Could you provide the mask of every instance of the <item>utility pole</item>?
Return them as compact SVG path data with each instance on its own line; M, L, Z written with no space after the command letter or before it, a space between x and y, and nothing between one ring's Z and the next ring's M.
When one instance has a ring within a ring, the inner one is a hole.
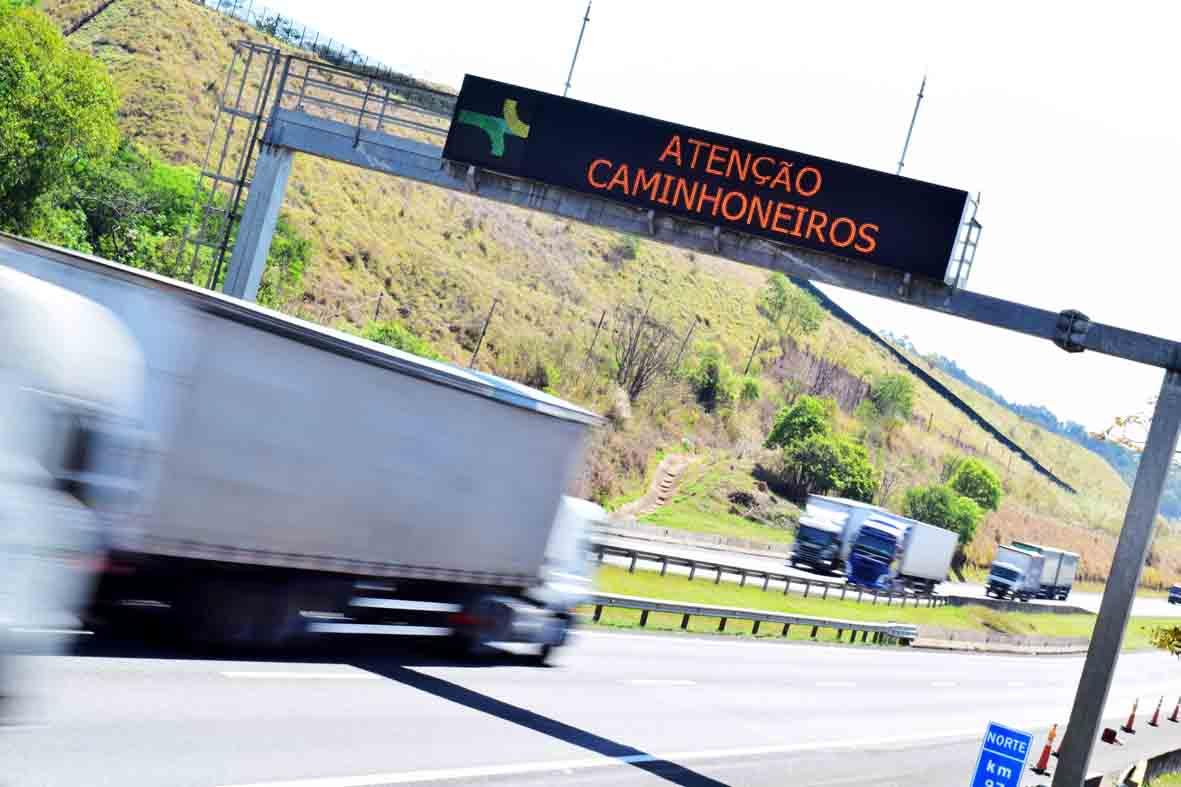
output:
M1181 371L1167 370L1152 419L1100 608L1079 682L1073 707L1060 751L1058 766L1054 774L1053 787L1080 787L1086 777L1093 745L1100 725L1135 594L1153 534L1153 526L1181 430Z
M498 299L494 299L484 323L476 346L469 364L469 368L473 368L480 349L485 336L486 332L494 311L498 303Z
M585 30L590 18L589 16L591 7L592 0L588 0L587 6L578 37L571 64L569 70L563 93L563 97L567 96L572 83L572 76L579 53Z
M924 92L927 75L924 74L914 108L897 169L896 174L900 175L904 166L905 159L921 102L924 96Z

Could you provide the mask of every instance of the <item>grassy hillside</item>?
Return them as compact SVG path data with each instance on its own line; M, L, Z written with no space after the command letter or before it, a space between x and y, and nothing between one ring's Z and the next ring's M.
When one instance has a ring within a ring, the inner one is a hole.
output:
M609 377L615 308L645 304L679 336L695 324L688 360L702 341L718 343L734 369L741 371L757 337L770 334L756 303L767 276L760 270L302 155L289 182L284 213L301 235L313 241L313 257L299 289L287 293L279 308L308 320L357 330L376 315L398 319L451 360L466 364L493 299L499 301L479 357L479 367L511 377L542 382L557 393L613 415L614 426L597 433L578 491L604 500L639 494L658 450L699 452L712 458L659 519L712 520L717 533L740 528L746 537L783 540L784 526L731 513L730 492L750 489L752 468L765 459L760 446L797 370L774 367L780 348L767 340L753 362L762 393L760 400L716 413L703 412L684 382L670 378L625 407ZM936 393L916 383L915 419L901 427L871 459L898 479L886 502L896 507L906 486L937 480L943 456L968 451L988 457L1002 473L1007 494L1000 512L991 516L970 553L986 563L998 536L1031 521L1046 523L1053 537L1092 544L1084 568L1101 576L1127 488L1077 446L1034 431L968 389L960 393L1082 492L1070 496L1006 451ZM69 38L108 66L123 99L119 119L125 134L174 163L199 165L216 111L216 98L236 39L266 40L249 26L184 0L116 0ZM802 359L830 360L861 380L905 371L887 352L836 319L802 341ZM95 3L48 0L44 7L64 24ZM587 352L604 311L608 321L593 353ZM850 434L861 428L850 412L837 419Z

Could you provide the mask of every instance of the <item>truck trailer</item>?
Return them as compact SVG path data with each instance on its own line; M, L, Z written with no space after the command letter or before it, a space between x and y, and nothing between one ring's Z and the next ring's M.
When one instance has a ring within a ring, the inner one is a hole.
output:
M1043 555L1044 561L1037 597L1047 599L1065 600L1069 595L1078 568L1079 554L1032 543L1015 541L1011 544L1017 548Z
M585 502L563 501L563 492L578 469L588 430L603 421L592 412L512 381L414 356L228 297L86 255L0 234L0 265L79 295L118 316L143 353L141 473L126 482L137 486L139 502L130 513L104 522L103 559L96 563L95 593L85 615L96 625L118 621L133 610L156 609L198 640L276 644L307 633L445 636L462 648L479 649L494 641L538 644L542 658L562 642L589 584L577 523L595 515ZM21 298L36 282L10 279L4 299ZM55 352L52 343L33 351Z

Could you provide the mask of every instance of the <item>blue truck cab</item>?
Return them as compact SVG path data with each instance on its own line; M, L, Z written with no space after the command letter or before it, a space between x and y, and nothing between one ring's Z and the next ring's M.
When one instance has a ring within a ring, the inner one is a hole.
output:
M1181 603L1181 585L1172 585L1169 590L1167 599L1169 604L1174 604Z
M859 531L850 552L848 571L848 582L862 587L875 588L882 587L889 579L891 566L895 560L905 532L905 527L901 522L881 516L870 516Z

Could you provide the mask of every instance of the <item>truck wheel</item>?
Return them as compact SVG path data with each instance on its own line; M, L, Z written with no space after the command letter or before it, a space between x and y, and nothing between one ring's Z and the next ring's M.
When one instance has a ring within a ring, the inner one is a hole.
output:
M552 644L542 644L539 648L538 652L533 658L534 663L538 666L547 666L555 648Z

